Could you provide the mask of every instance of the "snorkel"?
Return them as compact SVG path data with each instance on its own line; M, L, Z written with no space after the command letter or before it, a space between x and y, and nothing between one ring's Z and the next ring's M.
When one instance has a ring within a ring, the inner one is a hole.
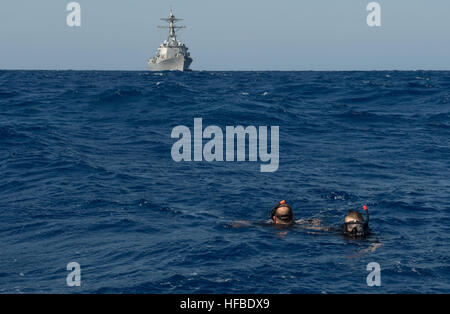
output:
M368 207L365 205L363 205L363 209L366 215L366 218L365 223L367 226L368 228L369 222L369 216Z

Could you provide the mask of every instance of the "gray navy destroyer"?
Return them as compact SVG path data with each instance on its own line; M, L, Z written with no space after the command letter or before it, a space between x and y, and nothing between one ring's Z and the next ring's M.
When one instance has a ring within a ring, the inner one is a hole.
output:
M183 19L177 19L173 14L171 9L168 18L162 18L161 20L168 22L170 26L157 26L160 28L169 28L169 36L160 46L155 57L148 60L148 68L152 71L188 71L193 59L191 58L186 45L178 40L175 33L175 29L185 28L185 26L176 26L174 23Z

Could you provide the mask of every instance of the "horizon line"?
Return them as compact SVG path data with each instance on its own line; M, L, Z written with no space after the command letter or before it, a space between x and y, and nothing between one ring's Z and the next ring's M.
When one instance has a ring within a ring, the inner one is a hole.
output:
M277 69L253 70L245 70L247 69L237 70L211 69L199 70L192 69L188 71L169 71L152 71L145 69L140 70L134 69L128 69L130 70L122 69L69 69L71 68L63 69L40 69L34 68L22 69L18 68L8 69L0 68L0 71L74 71L85 72L89 71L104 72L155 72L153 73L162 72L227 72L389 72L387 71L394 72L396 71L401 72L432 71L441 72L450 71L450 67L449 69L365 69L367 70L359 69L346 69L332 70L322 69L318 70L308 69L276 70Z

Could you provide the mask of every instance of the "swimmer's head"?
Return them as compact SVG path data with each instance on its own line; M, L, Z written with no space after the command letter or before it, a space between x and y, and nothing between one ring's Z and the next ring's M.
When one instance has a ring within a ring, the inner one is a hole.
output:
M363 216L360 212L354 211L349 211L344 219L344 223L342 227L343 233L350 236L355 237L363 237L367 234L369 230L368 223L368 217L367 206L364 206L364 210L366 211L367 219L365 222Z
M283 199L278 205L273 208L270 215L275 224L288 225L293 223L294 218L292 209Z
M345 217L344 222L347 223L354 221L361 222L365 221L361 213L356 211L348 211L346 216Z

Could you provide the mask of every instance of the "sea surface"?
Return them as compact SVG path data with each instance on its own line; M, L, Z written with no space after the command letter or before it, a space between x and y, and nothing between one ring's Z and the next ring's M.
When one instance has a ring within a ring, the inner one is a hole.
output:
M0 71L0 293L450 293L450 72L413 71L409 72L205 72L170 73L95 71ZM193 132L194 118L202 118L204 127L214 125L225 131L226 126L279 126L279 169L275 172L260 172L260 162L175 162L171 155L173 127L184 124ZM352 240L334 232L311 232L296 226L282 230L268 223L270 209L283 199L292 205L296 219L319 218L324 226L340 226L348 209L359 210L366 204L370 210L372 234L365 239ZM377 262L381 268L381 286L367 286L367 264ZM79 263L81 270L81 287L66 285L69 262ZM241 220L249 221L249 225L236 224Z

